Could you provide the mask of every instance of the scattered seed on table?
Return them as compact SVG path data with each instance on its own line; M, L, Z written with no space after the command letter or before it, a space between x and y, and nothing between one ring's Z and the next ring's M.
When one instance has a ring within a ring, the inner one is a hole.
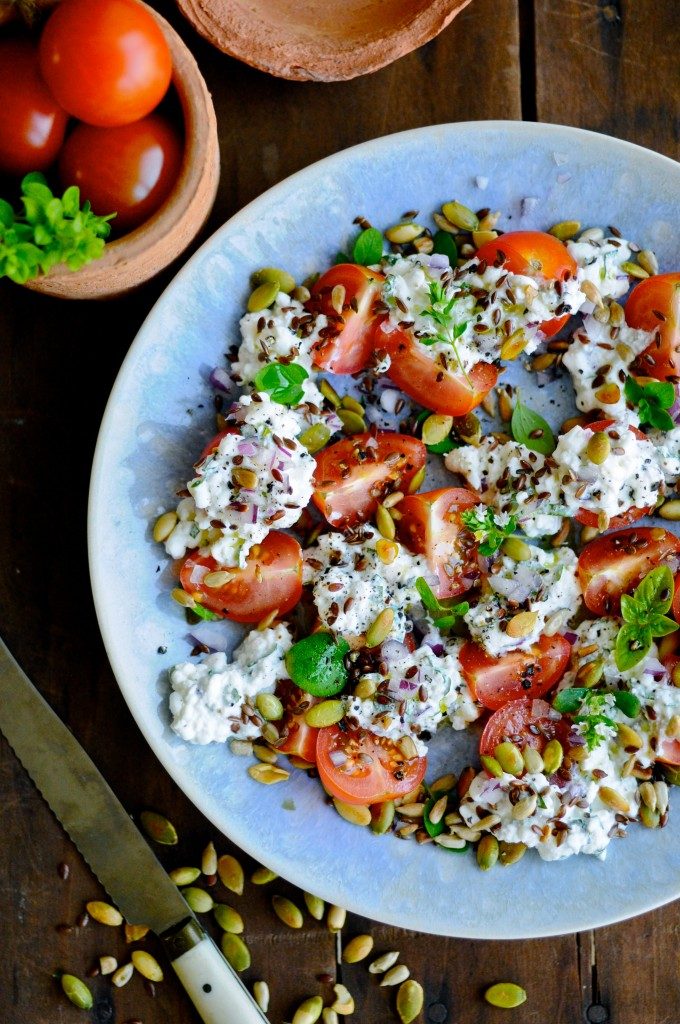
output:
M90 917L99 923L109 926L116 927L123 924L123 916L116 908L109 904L102 901L91 901L86 904L87 911Z
M242 895L244 887L244 873L241 865L236 858L230 855L223 855L218 859L217 868L218 875L223 885L232 892L238 895Z

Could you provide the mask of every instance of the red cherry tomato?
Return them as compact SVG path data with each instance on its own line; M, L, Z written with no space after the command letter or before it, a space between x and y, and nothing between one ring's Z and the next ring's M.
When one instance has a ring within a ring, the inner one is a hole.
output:
M165 119L155 114L130 124L111 128L98 128L85 124L77 125L66 140L59 159L59 174L64 186L79 185L82 198L89 200L95 213L102 215L116 211L112 226L117 233L128 231L140 225L159 209L170 193L179 175L182 159L182 143L177 133Z
M223 438L229 435L238 433L237 429L233 427L228 427L217 434L208 442L202 451L195 465L197 465L218 449Z
M276 691L284 706L284 714L279 732L285 737L276 747L277 751L299 757L311 764L316 763L316 746L319 729L308 725L305 720L304 716L308 708L319 702L319 698L302 691L290 681L285 680L278 682Z
M21 38L0 40L0 171L21 176L31 171L43 171L53 162L62 144L68 116L49 91L40 73L38 62L38 52L29 40Z
M417 472L425 465L427 452L423 443L415 437L387 432L378 432L374 436L368 433L354 435L325 449L316 456L317 467L314 476L315 488L312 499L329 523L342 530L371 518L380 500L393 490L406 489Z
M477 560L477 547L471 534L463 526L460 516L460 512L480 503L480 498L475 492L464 488L444 488L437 490L409 495L400 502L398 508L402 516L398 523L398 531L400 538L412 552L425 555L430 566L438 574L439 582L435 595L441 599L457 596L470 588L480 576L481 570Z
M384 276L365 267L353 264L338 264L323 274L311 288L311 296L305 305L310 312L325 314L329 321L328 336L313 345L314 362L323 369L337 373L354 373L366 368L373 350L372 334L375 317L373 306L379 295ZM339 300L342 307L341 313L336 307Z
M674 595L672 607L672 614L676 622L680 623L680 574L676 574L674 580Z
M158 105L169 87L172 71L172 58L163 32L152 14L136 0L62 0L51 15L43 31L40 43L40 64L42 73L51 91L65 110L86 123L101 127L109 127L127 124L146 116Z
M210 587L203 581L207 574L223 568L212 558L193 553L187 556L180 570L181 586L205 607L230 620L245 623L259 622L276 609L280 616L291 610L298 602L302 593L302 555L299 543L288 535L273 530L249 555L245 568L228 569L233 578L221 588Z
M634 506L620 515L612 518L607 529L615 529L626 526L635 522L651 511L651 506L640 508ZM599 525L598 515L592 511L580 508L575 515L576 520L586 526L595 527ZM594 431L603 431L613 425L614 421L609 419L604 419L587 424L587 429ZM640 440L647 440L646 435L637 428L631 425L628 429Z
M541 636L537 643L527 650L512 651L498 657L491 656L478 644L471 642L464 643L459 656L461 671L471 691L473 698L486 707L493 710L499 709L509 702L528 697L542 697L560 680L568 665L571 653L571 644L562 636L558 634L553 636Z
M632 591L650 570L661 564L669 564L674 572L680 567L680 539L668 531L661 528L638 527L607 534L597 538L586 545L579 556L577 572L586 607L596 615L618 614L621 595Z
M658 348L656 341L644 352L638 361L640 373L662 380L680 375L680 272L656 275L637 284L631 293L625 307L626 320L630 327L659 332Z
M570 731L569 721L560 717L545 700L525 698L510 701L491 715L482 733L479 749L481 755L493 756L495 748L501 742L510 740L523 749L528 746L536 748L539 752L543 750L550 739L557 738L565 744Z
M565 281L576 273L577 265L564 244L552 235L542 232L518 231L507 233L483 245L476 253L476 258L485 260L489 264L502 264L512 273L554 280ZM565 325L569 318L569 313L542 323L540 328L545 336L551 337Z
M427 348L400 328L385 334L379 324L375 330L374 348L385 350L392 360L387 374L398 387L425 408L457 417L465 415L477 406L496 383L499 371L493 364L481 362L472 367L467 376L445 369L428 354Z
M416 757L409 761L392 741L361 730L343 730L336 726L320 729L317 741L317 767L322 784L331 795L348 803L363 805L378 803L404 796L416 788L424 778L427 762L426 757Z

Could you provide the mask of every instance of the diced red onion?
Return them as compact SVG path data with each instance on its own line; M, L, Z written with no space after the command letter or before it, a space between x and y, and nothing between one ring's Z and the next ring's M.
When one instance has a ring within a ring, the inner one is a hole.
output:
M664 665L656 658L648 658L645 664L644 671L644 675L651 675L658 682L668 676L668 671Z
M564 638L572 645L576 643L579 638L577 633L569 631L563 634Z
M232 628L230 622L222 620L202 620L193 627L188 639L195 644L202 644L214 651L226 651L230 645L230 635Z
M257 522L258 518L259 506L255 503L253 503L251 511L251 524L255 524Z
M442 270L449 269L450 265L449 259L447 255L439 253L432 253L429 258L429 264L431 268Z
M382 644L381 651L381 657L389 663L402 659L408 655L408 648L402 643L395 640L387 640Z
M216 367L211 372L209 378L209 383L215 388L224 392L229 392L234 386L232 381L227 371L220 367Z
M289 459L292 457L292 453L288 450L285 448L276 445L277 451L282 454L287 458Z
M258 447L254 442L244 439L239 442L237 446L237 453L248 456L252 456L256 454Z

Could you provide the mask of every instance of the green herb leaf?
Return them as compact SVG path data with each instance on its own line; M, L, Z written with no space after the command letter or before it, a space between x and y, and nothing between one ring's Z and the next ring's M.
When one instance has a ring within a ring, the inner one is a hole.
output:
M415 582L415 586L418 593L425 608L434 615L441 614L441 605L428 584L426 580L422 577L418 577Z
M447 602L440 602L423 577L418 577L414 583L423 604L439 630L443 632L453 627L457 619L463 616L468 612L470 607L469 602L465 601L457 603Z
M575 687L573 688L567 688L558 692L555 696L552 703L553 708L561 713L572 714L579 710L581 704L588 694L589 690L583 687Z
M652 641L652 634L650 629L629 623L625 623L620 629L616 639L615 650L615 659L617 667L622 671L628 670L641 662L649 651Z
M275 362L265 366L259 371L254 379L254 385L257 390L267 392L273 401L280 404L292 406L300 403L304 395L302 383L309 375L306 369L297 363L283 363Z
M627 399L630 403L638 407L641 425L649 425L664 431L668 431L674 428L675 424L672 418L666 410L672 407L676 398L675 386L670 381L651 381L642 385L632 377L628 375L624 387L624 392Z
M291 647L285 656L286 668L292 680L304 691L319 697L329 697L340 693L348 683L348 673L345 664L345 657L350 649L348 644L343 638L335 640L330 633L319 632L302 639Z
M615 702L618 709L629 718L636 718L640 712L640 701L635 695L628 691L616 691L614 694Z
M336 265L344 264L353 262L349 255L343 252L339 251L335 256L333 262Z
M456 243L454 239L450 233L439 229L433 236L433 252L447 256L452 267L455 267L458 259L458 251Z
M430 318L434 324L436 329L432 335L419 337L420 344L432 345L438 342L451 346L459 367L469 384L470 378L462 363L456 342L464 333L468 325L468 321L455 323L454 313L457 297L449 297L444 285L439 281L431 281L428 286L430 301L430 306L423 309L421 315Z
M463 523L479 543L479 553L485 556L493 555L500 547L504 539L514 533L517 528L517 516L504 513L497 514L489 507L485 507L483 515L477 507L461 512L461 519Z
M663 615L670 609L674 592L674 582L672 573L668 565L661 565L650 571L635 589L632 600L642 612L653 613Z
M511 420L511 427L513 438L530 449L540 453L546 456L552 454L556 446L556 440L551 428L544 418L521 402L518 392Z
M442 834L445 829L443 818L437 823L433 823L430 819L429 815L436 802L441 798L442 794L440 793L429 799L425 804L423 816L423 823L429 836L434 838Z
M623 671L633 667L643 659L651 647L653 638L666 636L680 628L677 623L666 615L672 604L674 592L673 574L667 565L661 565L650 571L639 584L632 595L623 595L621 601L621 611L624 622L616 638L615 659L618 668Z
M222 617L196 601L195 606L188 610L199 618L208 621L213 621L218 620Z
M353 248L353 261L358 264L366 266L371 266L380 262L383 254L383 237L381 233L378 229L372 227L364 230L360 233L355 242Z
M668 635L678 630L678 624L673 619L661 614L652 614L648 623L649 628L653 637L658 638Z

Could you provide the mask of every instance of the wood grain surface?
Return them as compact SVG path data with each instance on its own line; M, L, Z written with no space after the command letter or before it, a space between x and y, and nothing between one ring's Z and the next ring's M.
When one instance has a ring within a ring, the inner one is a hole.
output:
M677 157L680 25L676 0L630 0L620 3L576 0L475 0L436 41L373 76L337 85L287 83L273 79L218 54L184 25L168 0L154 3L178 28L198 59L214 98L220 133L222 177L215 210L203 236L276 181L321 157L371 137L431 123L479 118L533 118L574 124L619 135ZM65 304L0 281L0 513L2 634L34 681L87 749L131 814L149 806L168 814L180 832L180 845L160 855L167 867L196 863L211 837L221 853L231 850L162 771L134 724L109 670L93 612L86 563L86 496L93 449L104 405L118 368L142 320L176 267L130 296L107 304ZM344 938L370 930L378 952L394 948L426 989L423 1019L428 1024L495 1024L507 1016L486 1006L480 994L494 980L514 980L527 988L527 1004L510 1014L514 1024L679 1024L678 943L680 904L644 917L593 933L532 942L473 942L438 939L348 917ZM150 994L138 976L119 991L105 977L91 979L96 1008L88 1015L66 1002L52 976L58 968L84 976L100 954L112 954L123 964L130 956L122 932L93 923L75 926L87 900L104 895L6 745L0 739L0 898L3 909L3 954L0 958L0 1021L4 1024L69 1024L88 1019L97 1024L187 1024L198 1019L175 978L169 977ZM329 979L342 979L356 996L358 1024L394 1021L394 991L381 989L363 965L339 965L336 938L308 916L301 932L286 931L271 911L271 895L280 892L302 901L287 883L277 880L264 888L248 884L241 898L216 888L216 897L240 909L253 962L245 980L267 979L272 991L271 1024L290 1021L298 1000L318 991L330 995ZM66 881L57 873L60 862L70 866ZM433 892L432 899L455 899L455 894ZM247 877L255 866L243 857Z

